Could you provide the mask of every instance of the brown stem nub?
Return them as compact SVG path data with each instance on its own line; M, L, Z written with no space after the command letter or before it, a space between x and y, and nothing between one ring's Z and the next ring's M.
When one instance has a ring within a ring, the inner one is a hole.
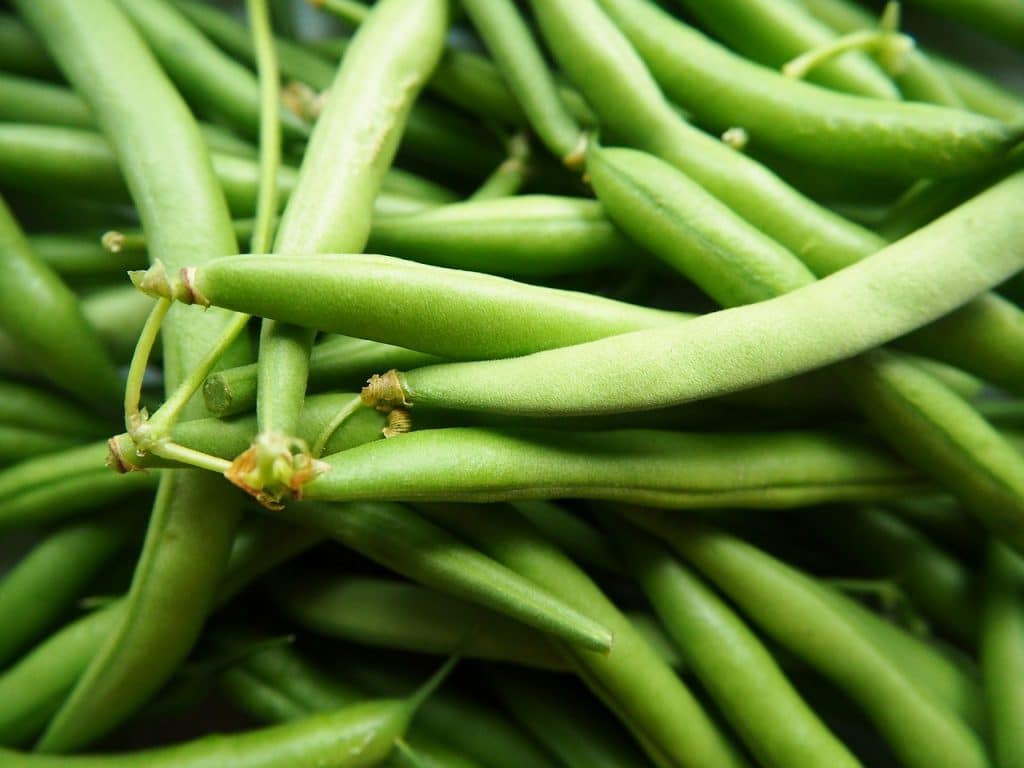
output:
M386 425L382 431L385 438L392 438L412 431L413 425L411 415L409 411L401 408L395 408L387 413Z
M392 369L384 374L374 375L369 379L366 386L362 389L361 398L364 404L384 412L388 412L398 408L407 409L413 406L408 400L397 369Z

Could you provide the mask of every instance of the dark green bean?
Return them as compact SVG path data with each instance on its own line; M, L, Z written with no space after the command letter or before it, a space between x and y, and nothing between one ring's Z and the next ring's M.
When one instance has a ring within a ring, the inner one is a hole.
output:
M990 736L997 764L1010 768L1024 764L1024 736L1019 726L1024 713L1024 700L1018 683L1024 671L1024 566L1018 554L992 540L988 552L985 589L980 630L980 657L983 684L990 726Z
M38 388L9 381L0 380L0 424L9 427L22 427L72 438L95 438L109 431L110 423L88 412L56 395L43 391Z
M739 766L747 764L726 734L719 729L681 681L634 629L592 580L569 558L547 541L511 509L498 511L465 505L427 505L423 509L430 516L476 544L520 574L551 590L575 607L597 617L612 630L616 642L610 654L600 655L560 644L560 649L577 673L613 713L626 725L649 756L658 764L676 766Z
M593 565L612 573L621 570L611 546L598 530L580 517L558 505L548 501L536 500L512 502L512 506L536 528L578 562L589 566Z
M565 666L546 636L483 608L424 588L396 581L339 576L321 573L311 580L308 573L277 576L270 587L276 604L287 616L301 625L322 634L363 644L441 655L457 652L467 657L509 662L547 669L561 669Z
M671 520L657 511L630 510L627 517L657 534L720 589L767 635L808 663L854 699L905 765L934 768L945 765L961 767L990 765L982 744L966 725L915 686L892 658L882 654L842 613L834 608L809 578L751 546L713 528L675 516Z
M0 615L18 618L9 624L0 636L0 669L5 666L65 614L104 565L121 549L138 521L133 519L138 513L132 509L119 509L101 516L69 524L53 532L30 551L0 582Z
M31 458L59 452L77 445L79 440L73 437L65 436L21 426L12 426L0 424L0 464L5 465Z
M967 3L960 0L911 0L910 5L918 5L950 19L976 28L1019 48L1024 46L1024 10L1019 4L1010 0L971 0Z
M51 77L59 73L52 59L39 41L21 21L7 13L0 13L0 70L31 76Z

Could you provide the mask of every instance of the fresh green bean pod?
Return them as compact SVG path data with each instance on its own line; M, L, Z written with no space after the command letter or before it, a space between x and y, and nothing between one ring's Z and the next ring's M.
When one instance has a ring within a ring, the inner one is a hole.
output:
M755 140L784 154L804 158L829 166L912 178L950 176L993 166L1017 139L1015 132L992 118L928 104L867 100L793 80L743 59L644 0L599 0L603 8L615 19L673 100L719 130L740 124ZM542 26L550 25L554 37L556 22L564 32L564 24L546 13L539 16Z
M608 220L599 203L592 200L541 195L523 195L490 200L471 201L440 207L418 214L375 219L367 246L369 251L434 265L515 277L540 277L584 272L622 263L636 249Z
M0 464L6 465L26 459L59 452L73 447L80 442L77 438L37 430L29 427L0 424Z
M51 77L59 73L51 57L43 46L22 21L7 13L1 13L0 18L0 70L35 77Z
M304 499L340 501L385 500L494 501L575 497L627 501L670 508L757 507L792 507L831 501L892 499L920 487L915 476L903 465L870 444L849 438L810 432L701 434L638 430L577 432L513 429L451 428L415 431L391 440L370 444L324 458L330 469L304 487Z
M442 735L462 752L490 768L520 768L525 765L534 768L555 768L553 758L531 739L499 713L477 697L462 696L453 690L442 688L424 703L417 717L417 723L434 734ZM375 653L371 656L346 652L342 668L343 674L375 696L392 696L411 687L416 679Z
M107 278L120 279L126 271L146 267L145 252L128 249L113 252L103 247L98 237L93 234L38 234L28 236L29 244L43 262L66 280L101 276Z
M350 548L419 583L496 611L563 641L596 651L608 651L613 641L608 631L597 622L529 584L516 575L401 505L380 503L346 505L306 504L292 505L280 513L292 522L325 531Z
M656 764L670 766L739 766L747 764L736 748L710 718L678 677L653 651L606 596L576 564L536 532L511 509L496 511L463 505L425 505L424 513L480 546L499 561L548 589L587 613L599 617L612 631L616 642L610 654L600 655L563 645L559 648L577 673L632 734Z
M1024 764L1024 741L1019 724L1024 714L1024 702L1018 682L1024 667L1024 568L1019 555L993 540L989 545L980 631L980 658L984 691L990 725L990 738L998 765L1013 768Z
M185 301L218 306L313 329L355 336L449 358L476 359L513 356L659 325L674 327L685 315L637 306L583 293L529 286L499 277L430 266L391 257L364 254L291 256L291 254L241 256L219 259L183 273L182 279L151 289L139 279L141 288ZM380 303L382 289L389 295L387 306ZM444 301L445 313L435 312Z
M100 570L125 544L136 523L132 518L136 510L117 509L117 515L111 513L69 524L52 532L38 544L0 580L0 614L17 618L0 635L0 668L6 667L21 652L64 615Z
M83 315L72 292L30 249L28 243L4 201L0 197L0 262L5 278L0 282L0 324L22 354L58 386L97 408L109 410L121 391L121 379L106 349Z
M296 188L285 209L274 242L274 252L299 254L362 250L370 233L373 203L397 148L411 105L440 58L448 22L448 0L417 2L406 0L386 0L375 7L370 17L358 32L338 72L303 159ZM307 385L310 352L315 333L267 319L262 325L258 375L258 414L261 432L293 433Z
M613 548L599 530L575 514L552 502L540 500L512 502L512 506L537 529L579 563L596 566L610 572L620 571L621 567Z
M88 108L83 101L67 88L45 81L21 77L3 72L0 76L0 119L11 122L53 124L85 128L94 127L94 121Z
M734 729L762 766L860 766L859 762L827 728L793 688L766 647L721 598L655 540L612 523L611 530L625 557L629 572L636 578L684 657L688 668L694 671Z
M563 669L565 665L547 637L493 612L456 598L413 585L395 581L319 574L311 582L307 573L277 576L270 588L277 607L299 625L321 634L362 644L436 655L459 653L466 657L508 662L546 669Z
M682 0L676 4L683 5L707 29L736 52L765 66L777 69L806 51L831 43L837 35L803 9L798 2L773 3L768 0L728 0L711 4L703 4L694 0ZM824 63L807 74L808 80L834 90L877 99L899 100L900 94L892 82L865 53L851 52Z
M829 535L841 541L844 554L848 554L870 575L891 578L924 614L944 633L962 645L971 648L976 644L979 624L978 584L973 573L930 541L927 537L897 517L879 508L865 507L831 516L822 523Z
M358 387L375 371L393 368L403 369L441 362L441 358L395 346L346 336L333 336L313 347L310 359L310 370L307 391L313 392L339 388ZM208 377L202 391L207 410L214 416L223 417L251 411L255 407L256 397L257 365L253 364L215 372Z
M20 753L0 748L0 759L10 768L97 768L101 767L126 768L142 764L156 768L205 768L209 766L229 764L238 768L369 768L380 763L393 751L395 741L404 733L414 710L406 700L376 700L353 705L331 713L311 715L295 722L272 726L239 734L207 736L190 742L134 753L75 756L54 756Z
M120 7L144 38L155 56L184 96L204 112L227 120L238 130L251 137L258 136L259 114L259 85L251 71L239 64L222 52L171 4L162 0L118 0ZM285 136L293 140L309 137L310 128L300 117L282 107L279 114Z
M97 289L86 293L81 297L80 304L83 313L90 324L94 327L115 361L123 364L129 361L146 318L152 306L152 302L128 285L120 285L107 288ZM0 350L4 343L0 340ZM4 356L0 352L0 360Z
M797 374L865 352L926 324L1004 280L1024 265L1024 238L1018 228L1024 217L1011 214L1024 198L1024 174L1015 174L927 227L836 274L773 299L705 315L684 323L621 335L571 347L540 352L520 358L430 366L376 381L367 394L369 403L381 400L463 409L550 416L650 409L723 394ZM590 382L587 386L576 385L567 399L564 382ZM981 434L982 427L973 422L963 428Z
M905 54L905 64L902 72L896 73L894 77L904 97L910 100L928 102L946 106L963 108L965 104L961 94L935 57L921 51L916 47ZM858 5L847 0L799 0L799 4L814 17L838 33L851 33L877 26L878 19ZM999 117L981 110L977 110L967 105L971 110L994 117Z
M217 184L200 133L188 109L129 22L110 0L82 4L65 0L17 0L17 8L57 60L69 81L90 107L115 152L150 243L150 254L175 270L186 253L202 247L217 255L237 252L226 202ZM167 473L162 479L122 622L109 634L37 744L41 751L64 751L88 744L116 727L163 684L188 653L200 631L228 557L240 515L237 497L218 478L191 472ZM220 311L187 318L172 308L162 327L165 384L171 392L206 353L206 339L216 338L230 318ZM226 356L225 364L239 364L246 355L242 344ZM184 593L191 597L185 604L177 598Z
M916 688L892 659L882 654L856 627L826 601L807 577L747 544L707 526L677 517L670 519L658 511L630 510L627 518L654 532L729 597L764 633L809 664L847 693L871 720L904 765L911 766L955 766L961 768L990 765L983 744L966 725Z

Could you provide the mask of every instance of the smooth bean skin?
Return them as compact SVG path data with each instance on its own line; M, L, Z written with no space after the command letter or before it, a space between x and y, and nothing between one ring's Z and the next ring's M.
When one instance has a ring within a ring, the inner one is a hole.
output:
M0 668L6 667L22 651L64 615L100 570L125 544L136 523L137 509L117 509L117 516L112 513L72 523L54 531L39 543L0 580L0 614L18 618L0 633Z
M618 558L611 545L598 529L570 511L552 502L538 500L513 502L512 506L536 528L578 562L590 566L596 566L609 572L620 572L621 568Z
M1017 93L1008 89L976 72L953 61L940 57L935 57L934 64L943 75L949 80L959 96L971 110L1000 120L1008 124L1020 123L1024 118L1024 99Z
M8 464L30 458L58 452L72 447L78 443L77 439L40 431L25 427L16 426L0 425L0 464Z
M1024 266L1024 217L1012 214L1024 198L1024 175L1014 175L925 228L834 275L771 300L709 314L677 325L641 331L513 359L429 366L398 376L405 401L463 409L550 416L650 409L723 394L786 377L857 355L924 325L987 290Z
M131 25L112 2L101 0L85 4L64 0L18 1L17 8L54 56L70 83L89 105L104 136L112 145L148 237L150 254L175 270L186 253L200 247L220 256L238 251L226 203L214 176L201 135L190 112ZM216 477L180 471L162 477L122 623L107 637L37 745L41 751L61 751L86 745L116 727L163 684L189 652L200 631L226 563L241 515L237 497ZM161 328L165 384L170 392L204 355L209 338L216 338L229 320L227 313L211 312L201 317L185 317L173 307ZM243 343L227 353L224 364L239 364L248 356ZM178 597L184 593L191 597L185 604ZM190 405L186 417L197 410Z
M109 411L121 391L121 379L102 343L83 315L71 290L31 250L20 228L4 201L0 197L0 265L5 273L0 285L0 324L24 355L53 382L96 408Z
M362 644L436 655L444 655L458 652L468 657L508 662L546 669L564 669L565 664L547 637L493 612L458 599L417 586L395 581L320 574L311 582L308 574L276 577L271 587L272 596L279 609L300 625L321 634Z
M295 523L327 532L338 541L396 572L424 585L486 607L563 641L596 651L608 651L612 644L612 636L600 623L571 608L542 589L538 589L504 567L473 549L402 505L383 503L365 503L342 505L293 504L278 514Z
M485 676L489 687L513 716L568 768L640 768L647 764L645 758L628 740L625 733L605 713L594 707L582 690L573 691L560 680L557 688L548 681L520 670L510 673L502 670L488 669Z
M1024 568L1019 555L993 540L989 545L985 575L985 585L980 632L980 660L984 693L990 725L990 737L999 767L1014 768L1024 765L1024 740L1019 725L1024 714L1024 699L1017 683L1024 671Z
M727 0L709 5L691 0L682 0L676 4L685 6L710 31L736 52L765 66L777 69L806 51L832 42L836 36L831 30L802 9L799 3L773 3L768 0ZM858 52L850 52L817 67L807 75L807 80L838 91L879 99L899 100L900 94L891 81L866 54Z
M608 221L599 203L588 199L537 195L520 195L514 197L458 203L406 216L375 219L367 246L369 251L439 266L521 278L572 274L624 263L636 248Z
M175 296L211 304L317 330L355 336L449 358L470 359L504 357L581 342L657 325L675 326L686 315L632 305L583 293L529 286L503 278L424 265L385 256L363 254L290 256L289 254L255 255L217 259L187 274L187 285L174 284ZM388 303L381 304L382 291L387 293Z
M738 56L643 0L598 0L639 51L671 98L717 129L742 124L754 138L780 152L837 168L868 170L909 178L952 176L993 165L1015 140L1015 132L991 118L928 104L866 100L790 79Z
M617 499L670 508L706 508L719 506L783 508L832 501L894 498L920 486L908 468L868 443L821 433L704 434L633 430L582 432L470 428L419 430L391 440L367 445L324 458L332 468L305 486L304 499L337 501L402 500L497 501L505 500L574 498Z
M102 435L110 429L110 423L59 396L26 384L0 379L0 423L6 426L18 426L49 433L69 439L82 438L94 438Z
M609 527L633 577L637 580L686 660L687 668L694 671L739 736L762 765L784 768L791 766L860 766L859 762L827 728L791 685L767 648L719 596L695 574L676 559L656 540L613 523Z
M361 25L341 64L307 147L293 195L286 206L275 237L273 252L298 254L362 251L370 232L374 202L397 149L410 108L441 56L448 24L448 0L387 0L375 6L367 21ZM307 385L310 352L315 333L267 318L261 326L257 397L257 410L261 432L293 433Z
M892 659L882 654L857 628L824 600L808 577L747 544L710 527L676 517L669 519L657 510L628 510L628 519L653 532L728 596L764 633L814 667L856 701L904 764L923 768L985 766L990 764L981 741L967 726L914 686Z
M92 127L94 123L92 116L84 102L68 89L49 82L26 78L11 74L3 73L0 77L0 119L11 122L54 124L86 128Z
M690 691L583 570L510 509L497 510L458 504L421 506L425 514L473 542L515 571L547 588L581 610L598 618L613 631L615 643L610 654L600 655L563 645L559 648L579 676L628 729L655 764L667 766L742 766L747 764L728 736L712 721Z

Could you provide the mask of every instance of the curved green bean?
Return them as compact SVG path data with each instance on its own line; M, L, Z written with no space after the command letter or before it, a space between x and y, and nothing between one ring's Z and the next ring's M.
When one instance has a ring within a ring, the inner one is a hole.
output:
M0 70L36 77L51 77L59 73L47 51L22 21L5 12L0 17Z
M21 77L3 72L0 76L0 119L13 122L52 124L89 128L95 125L92 116L84 102L68 89L49 82Z
M882 654L858 628L830 605L807 577L747 544L707 526L677 517L669 519L657 511L629 510L627 517L657 534L722 591L765 633L819 671L855 700L906 766L955 766L959 768L990 765L983 744L967 726L916 687L891 658Z
M0 379L0 424L6 426L23 427L69 438L94 438L109 431L110 423L59 396L28 385Z

